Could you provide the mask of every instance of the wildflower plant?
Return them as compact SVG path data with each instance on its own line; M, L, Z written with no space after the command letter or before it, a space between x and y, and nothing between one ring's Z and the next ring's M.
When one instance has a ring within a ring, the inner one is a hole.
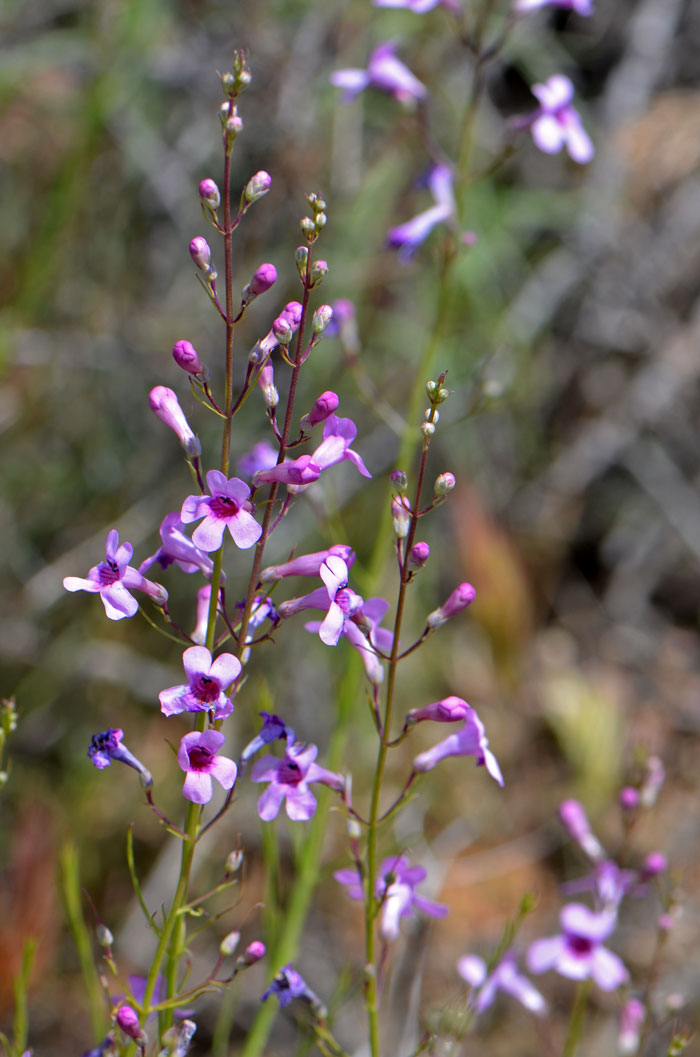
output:
M262 208L273 179L265 170L239 180L235 146L244 129L241 98L252 77L245 54L238 51L222 80L223 179L202 178L197 189L207 233L189 241L190 262L222 329L220 364L205 361L189 334L175 342L170 363L180 370L179 386L157 385L143 400L181 446L185 467L177 509L163 512L158 549L132 567L133 548L114 527L107 535L105 557L84 577L66 575L66 590L98 595L109 620L141 619L171 640L180 681L162 688L152 704L173 752L170 773L159 773L118 724L95 734L87 753L105 782L117 781L118 762L139 773L149 808L180 851L178 872L161 908L149 905L141 890L131 841L128 868L152 941L151 960L139 982L125 972L125 954L102 942L105 1033L86 1042L86 1053L175 1057L195 1048L198 1011L204 997L234 990L240 975L263 963L258 1014L242 1050L247 1057L262 1053L275 1008L302 1004L320 1053L342 1057L348 1052L334 1034L329 981L303 977L297 966L305 916L319 873L323 831L331 819L341 819L346 854L333 875L362 910L362 957L355 969L366 1011L366 1050L374 1057L390 1052L381 1032L393 952L413 920L443 919L449 908L436 899L428 870L387 824L423 789L437 767L503 788L506 779L487 735L488 722L456 691L436 701L415 701L399 682L400 666L451 621L469 621L476 590L456 574L420 619L417 637L408 641L414 583L430 559L430 517L451 495L457 482L451 470L434 463L432 443L451 395L446 371L436 362L444 316L439 311L413 391L409 421L377 522L377 552L392 551L394 581L390 597L365 596L353 540L335 537L320 551L289 535L290 513L348 461L361 484L377 476L363 432L343 413L344 391L309 392L304 366L333 333L347 345L353 324L352 306L323 304L320 289L332 265L318 255L331 210L320 191L307 193L299 247L290 246L286 265L299 279L298 301L275 301L280 259L241 277L234 270L236 232L251 210ZM428 130L429 89L389 41L373 48L365 66L336 70L329 78L350 106L362 91L380 91L421 126L429 152L426 181L433 205L388 229L387 244L404 262L415 261L438 230L445 241L440 291L451 290L456 260L479 236L466 228L475 114L482 100L484 67L503 51L519 20L542 3L518 3L494 23L485 4L475 28L456 0L375 0L375 8L402 8L419 18L443 18L477 62L458 144L438 146ZM501 992L544 1018L549 1004L519 965L616 990L632 978L619 956L608 949L623 898L664 872L658 859L635 872L602 871L603 849L575 805L561 815L593 864L593 907L570 902L561 913L562 934L533 942L525 956L517 952L514 932L490 960L465 954L457 971L471 990L464 1006L470 1031ZM220 942L217 964L204 970L195 957L201 917L213 929L219 916L208 911L209 900L236 884L245 850L229 855L214 890L199 892L194 875L204 836L216 826L222 846L229 839L244 787L252 790L263 827L285 815L297 832L296 868L281 927L268 906L254 922L261 934L236 957L239 925ZM366 706L360 717L374 740L374 762L368 786L353 782L353 761L342 755L343 738L317 746L317 733L278 701L262 712L250 676L294 625L307 632L307 649L361 657ZM509 156L514 133L529 131L539 149L552 154L564 146L575 163L590 162L594 150L572 104L573 88L567 77L554 74L533 89L539 108L503 125L503 145L495 165ZM174 618L160 572L192 583L188 631ZM169 818L156 804L165 782L183 791L179 817ZM260 298L269 308L262 334L250 333L248 307ZM203 446L205 416L221 426L218 450ZM198 422L190 422L180 402L188 390L196 397ZM403 768L398 795L388 796L388 773ZM245 746L241 731L260 712L259 730ZM639 1012L627 1009L626 1032L639 1025ZM429 1030L413 1049L416 1054L434 1044ZM590 4L557 4L589 15ZM265 429L264 441L250 424L256 419Z

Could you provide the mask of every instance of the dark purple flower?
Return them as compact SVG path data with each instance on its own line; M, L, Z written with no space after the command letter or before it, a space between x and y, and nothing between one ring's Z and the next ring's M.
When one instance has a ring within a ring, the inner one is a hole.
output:
M332 74L330 79L332 84L343 89L343 100L350 101L366 88L374 88L392 95L398 101L407 106L413 106L427 95L427 89L397 57L392 43L387 43L378 47L371 53L366 70L358 68L351 68L339 70Z
M213 570L213 562L205 552L196 546L185 533L183 523L178 512L171 512L163 520L160 527L162 545L156 553L142 562L139 568L140 573L145 573L156 563L165 569L174 562L184 572L190 574L199 571L209 578Z
M145 786L150 786L152 782L152 776L146 767L122 744L123 731L118 728L109 728L107 731L97 734L92 737L88 753L93 765L99 769L103 769L111 765L112 759L121 762L138 771L141 776Z
M343 776L327 770L314 763L318 750L316 746L298 742L286 749L284 758L267 756L256 762L251 773L251 781L256 782L270 782L268 787L258 799L258 815L266 822L276 817L284 800L287 815L292 820L309 820L316 811L316 799L308 788L310 782L320 782L339 791L344 790L345 782Z
M545 153L552 154L557 153L565 146L573 161L583 164L591 161L595 152L592 142L581 124L579 115L571 104L574 92L572 82L564 75L553 75L545 83L532 85L532 91L540 103L540 108L526 119L536 146Z
M582 904L568 904L562 910L560 918L562 930L561 934L536 941L530 946L527 957L528 967L531 972L539 973L552 969L571 979L580 980L592 977L601 989L607 991L614 990L628 979L628 972L620 958L601 944L614 930L616 923L615 911L596 913Z
M212 470L207 473L206 480L211 496L191 495L184 501L180 515L183 523L188 524L203 518L202 522L194 531L192 539L196 546L207 552L215 551L222 545L224 530L228 529L236 545L242 549L250 548L259 540L263 528L255 520L245 505L251 492L247 484L238 478L227 479L221 471Z
M294 730L286 724L280 716L262 711L258 714L263 718L263 726L258 734L245 748L241 754L240 761L244 762L266 745L278 739L285 739L289 748L297 739Z
M266 1001L273 993L277 998L282 1008L289 1006L297 998L302 999L308 1003L319 1017L325 1017L326 1012L319 998L308 986L299 973L294 970L291 965L287 965L276 974L271 985L261 997L261 1001Z
M166 603L168 596L167 591L159 584L148 580L136 569L128 565L134 549L130 543L119 544L119 536L117 530L113 529L108 534L106 542L106 555L105 560L89 570L88 577L84 579L72 576L64 577L63 584L65 589L72 592L81 591L92 593L99 593L108 618L114 620L118 620L135 615L138 610L138 601L130 594L130 590L139 590L147 594L157 605L162 606Z
M413 762L413 772L424 773L432 769L445 758L453 756L474 756L479 766L484 765L491 776L503 787L504 782L497 760L489 748L484 726L473 708L459 698L448 698L443 701L415 710L407 716L407 721L414 722L431 719L441 722L463 721L463 728L416 757ZM452 703L450 707L451 715L449 716L443 711L448 703Z
M423 881L427 874L426 869L420 866L411 867L408 858L402 855L386 859L381 863L375 886L375 896L381 903L381 909L379 933L385 944L398 938L400 918L411 916L416 909L435 917L442 918L449 912L447 907L418 895L414 891L415 887ZM364 894L362 880L357 869L343 869L334 873L334 878L346 887L351 898L361 900Z
M205 804L211 800L213 793L212 777L214 777L225 790L233 788L237 775L237 765L231 760L215 753L223 744L226 736L215 730L203 732L191 732L182 738L177 755L178 763L183 771L187 772L183 790L184 796L193 803Z
M434 199L435 204L427 210L422 212L403 224L390 229L387 235L388 246L399 250L402 258L408 260L437 224L449 221L456 216L456 204L452 188L453 182L452 172L447 165L436 165L431 169L427 182Z
M216 720L226 718L233 712L234 704L225 692L241 672L241 663L234 655L227 653L220 654L214 661L210 652L205 646L197 645L185 650L183 654L183 664L188 681L187 685L179 685L168 688L160 692L159 697L163 714L169 716L184 712L213 711Z
M461 584L453 591L444 604L430 614L426 621L428 627L434 629L439 627L456 615L473 602L476 592L472 585L466 582Z
M515 954L511 951L506 951L490 973L485 962L477 956L469 955L460 958L457 963L457 970L460 976L476 990L470 995L469 1004L478 1015L492 1004L498 991L503 991L516 999L527 1009L538 1015L543 1015L547 1009L547 1004L544 998L527 977L518 972Z

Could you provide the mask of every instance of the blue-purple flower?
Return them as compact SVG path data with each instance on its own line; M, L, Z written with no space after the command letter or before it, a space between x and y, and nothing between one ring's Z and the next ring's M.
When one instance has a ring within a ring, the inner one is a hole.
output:
M195 804L207 804L213 795L212 777L216 779L225 790L229 790L234 786L237 776L237 765L231 760L217 754L217 750L222 747L226 737L215 729L200 733L196 731L189 733L182 738L177 755L178 764L186 774L183 790L184 796Z
M156 562L163 570L175 562L183 572L190 574L199 571L210 578L213 568L212 559L185 534L183 524L177 511L166 515L160 526L162 545L156 553L142 562L138 571L144 575Z
M197 645L186 649L183 654L183 665L188 681L186 685L179 685L168 688L160 692L159 697L163 714L169 716L184 712L213 711L216 719L224 719L232 713L234 706L232 700L224 693L241 673L241 663L234 655L227 653L221 654L213 661L211 652L204 646Z
M339 70L331 75L331 84L342 89L344 101L351 101L362 91L368 88L374 88L392 95L396 100L407 106L413 106L427 95L427 88L396 56L393 43L388 42L375 49L371 54L366 69L350 68Z
M267 756L256 762L251 773L251 781L256 782L269 782L268 787L261 795L258 801L258 815L266 822L276 817L284 801L288 817L294 821L308 821L315 813L317 802L308 785L313 782L320 782L341 792L346 788L343 776L322 768L314 762L318 751L316 745L298 742L287 749L282 759L272 756Z
M83 591L90 593L99 593L104 606L107 617L112 620L119 620L135 615L138 610L138 601L131 595L130 590L138 590L147 594L157 605L162 606L167 602L168 594L164 587L157 583L147 580L139 571L127 564L133 555L133 546L127 542L120 545L118 531L114 529L107 534L105 560L89 570L88 577L84 579L73 576L64 577L63 587L70 592Z
M256 522L246 505L250 492L248 485L238 478L227 479L221 471L211 470L206 475L210 496L192 495L184 501L180 516L183 523L188 524L203 519L193 533L192 540L196 546L207 552L215 551L222 545L224 532L227 527L237 546L242 549L250 548L259 540L263 527Z
M529 128L536 146L545 153L551 154L558 153L564 146L573 161L583 164L591 161L595 152L592 141L583 127L578 113L572 105L574 91L572 83L568 78L562 75L554 75L542 84L532 85L532 91L540 103L540 108L524 120Z
M427 179L427 185L433 196L435 204L403 224L390 229L387 235L388 246L399 250L401 257L405 260L409 259L416 251L418 247L427 237L436 225L452 220L456 214L456 204L453 192L453 178L451 170L447 165L439 164L431 169Z
M552 969L564 976L576 980L593 979L601 989L607 991L614 990L628 979L628 972L620 958L603 946L602 942L613 932L616 924L616 915L614 911L594 912L584 905L573 903L563 907L560 918L562 931L559 935L535 941L528 950L527 963L531 972L539 973Z
M521 1003L525 1008L538 1015L543 1015L547 1009L547 1004L544 998L527 977L518 971L516 958L513 951L507 950L490 972L484 960L474 955L467 955L460 958L457 963L457 972L474 989L469 999L469 1005L478 1015L492 1005L498 991L503 991Z
M293 969L291 965L287 965L276 974L270 986L261 997L261 1001L266 1001L273 993L277 998L281 1007L284 1008L288 1006L297 998L307 1002L319 1017L323 1018L326 1014L325 1008L318 997L308 986L300 974Z
M250 741L241 754L241 762L247 761L263 747L279 739L285 739L288 748L297 740L294 730L286 724L280 716L262 710L259 714L263 719L263 725L257 736Z
M145 786L150 786L152 782L152 776L146 767L122 744L123 730L118 728L109 728L108 730L94 735L89 746L88 755L94 766L101 770L109 766L113 760L119 761L136 770L141 776Z
M401 918L412 916L415 910L419 910L433 917L442 918L449 912L447 907L419 895L415 891L416 886L424 880L427 874L425 868L418 866L411 867L407 856L400 855L386 859L381 863L375 886L375 894L381 905L379 932L381 939L386 943L392 942L398 937ZM357 869L348 868L336 871L333 878L345 886L351 899L360 900L364 897L362 879Z

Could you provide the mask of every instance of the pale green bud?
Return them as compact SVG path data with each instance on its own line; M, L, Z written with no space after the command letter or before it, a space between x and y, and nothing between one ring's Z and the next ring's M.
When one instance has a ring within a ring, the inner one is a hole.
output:
M234 953L240 941L240 932L236 930L233 930L221 940L219 947L220 954L224 957L228 957Z

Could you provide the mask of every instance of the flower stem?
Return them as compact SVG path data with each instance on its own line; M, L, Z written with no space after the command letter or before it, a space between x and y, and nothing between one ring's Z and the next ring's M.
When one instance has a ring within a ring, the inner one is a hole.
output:
M575 1057L579 1042L581 1038L591 985L589 979L579 982L566 1037L562 1051L562 1057Z

